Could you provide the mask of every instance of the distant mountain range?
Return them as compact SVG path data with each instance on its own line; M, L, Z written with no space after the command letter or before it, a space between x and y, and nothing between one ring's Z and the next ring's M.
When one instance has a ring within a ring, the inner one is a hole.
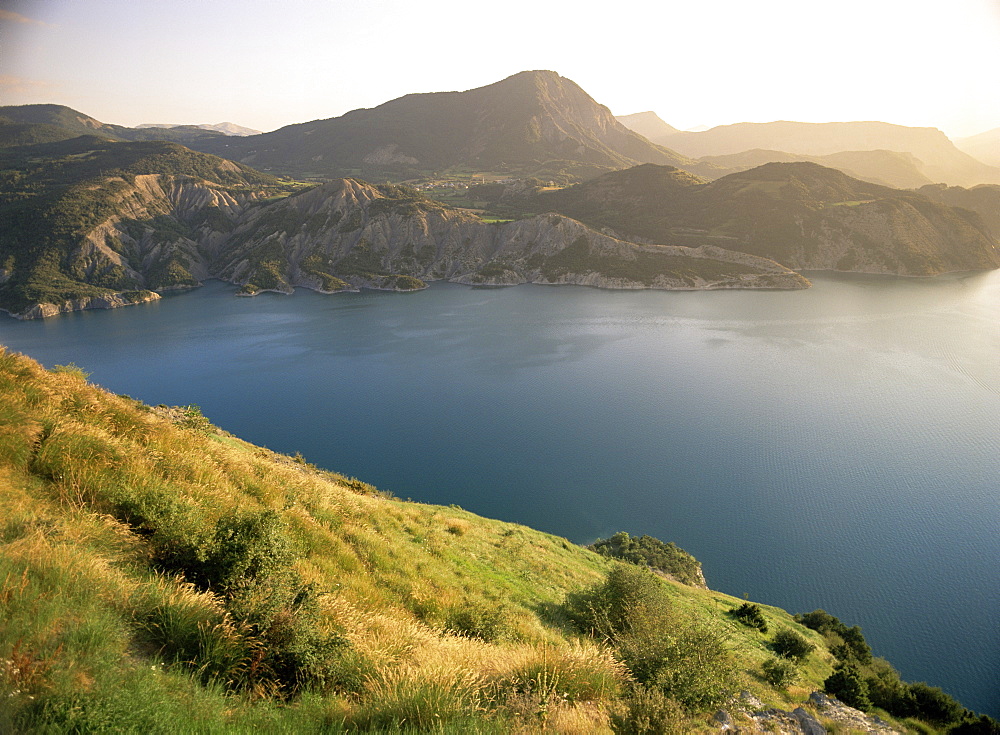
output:
M234 136L201 125L130 128L108 124L61 105L0 107L0 308L26 317L156 298L159 291L197 286L204 278L217 277L241 285L246 294L304 286L326 292L365 287L412 291L435 279L486 285L543 282L626 288L802 288L809 283L793 270L814 269L917 275L999 267L1000 185L965 187L931 183L1000 173L960 151L938 130L871 123L733 125L697 133L679 132L649 112L624 119L702 159L674 152L625 127L577 85L551 71L529 71L471 91L408 95L376 107L256 135ZM509 212L516 221L498 222L430 200L413 190L334 175L362 173L380 180L476 173L503 172L516 181L490 185L495 213ZM280 180L248 165L322 180L321 187ZM584 183L550 192L531 176Z
M137 129L153 128L166 129L173 129L180 128L184 129L193 127L199 129L213 131L232 136L240 136L257 135L263 133L261 131L245 127L229 122L223 122L215 124L182 125L157 123L146 123L138 125Z
M955 141L956 146L962 151L987 164L1000 167L1000 127L974 136L959 139Z
M654 142L671 148L684 155L717 163L724 163L725 159L703 157L721 157L753 151L764 151L813 157L853 152L855 167L865 158L858 153L865 151L887 151L911 155L917 173L931 182L965 186L987 183L1000 183L1000 167L989 165L960 150L943 132L934 128L915 128L880 122L855 122L809 123L780 121L767 123L740 123L716 127L702 132L685 132L663 133L649 139ZM870 160L863 164L864 169L877 170L878 162ZM627 123L635 116L627 116L619 119ZM758 157L753 162L759 164L764 162Z
M341 178L294 194L296 187L245 166L169 142L117 142L94 136L80 136L72 140L0 149L0 309L28 319L66 311L124 305L159 298L155 292L198 286L204 278L216 277L241 285L248 296L264 291L290 292L299 285L325 292L361 289L414 290L441 279L476 285L507 285L526 282L574 284L620 288L805 288L806 279L773 261L715 247L652 246L623 241L556 214L492 224L473 214L427 199L413 190Z
M712 168L651 142L626 127L575 83L551 71L526 71L487 86L462 92L442 92L406 95L371 109L356 110L339 117L288 126L262 135L236 139L208 139L191 143L195 148L260 168L309 177L356 175L378 178L418 177L455 168L574 180L643 163L668 164L697 171Z
M910 189L933 183L921 170L921 163L911 154L884 150L840 152L826 155L808 155L756 149L734 154L702 157L700 161L712 164L727 172L737 172L747 170L770 162L785 163L807 161L836 169L854 178L881 185L902 189Z
M200 139L252 134L258 132L229 123L222 123L215 125L147 125L134 128L100 122L94 118L65 106L52 104L34 104L30 105L0 107L0 147L67 140L80 135L96 135L119 141L163 140L188 144Z
M522 203L530 211L554 211L625 238L662 244L713 245L772 259L791 268L851 271L927 276L952 271L998 268L1000 260L996 237L977 213L939 203L952 195L952 201L968 206L968 192L934 188L935 202L922 195L867 183L811 162L768 164L707 183L677 168L647 165L610 173L566 189L535 194Z

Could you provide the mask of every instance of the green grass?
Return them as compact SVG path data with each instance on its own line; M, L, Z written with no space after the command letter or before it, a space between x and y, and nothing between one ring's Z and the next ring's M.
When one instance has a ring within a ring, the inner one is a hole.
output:
M741 688L784 710L797 706L834 671L829 640L775 607L759 606L771 634L748 629L729 614L743 602L722 593L643 575L655 606L627 608L624 618L673 621L668 627L631 626L623 637L592 636L579 629L567 601L603 587L614 562L555 536L448 507L401 501L361 482L240 441L210 424L195 407L150 407L89 385L84 372L72 364L50 372L22 356L0 351L0 694L0 731L100 732L123 727L146 731L609 732L614 717L644 718L654 710L684 731L700 731L713 705ZM775 631L792 630L816 647L799 665L794 683L770 684L764 670ZM632 686L640 675L653 690L644 694ZM667 663L647 662L650 649Z

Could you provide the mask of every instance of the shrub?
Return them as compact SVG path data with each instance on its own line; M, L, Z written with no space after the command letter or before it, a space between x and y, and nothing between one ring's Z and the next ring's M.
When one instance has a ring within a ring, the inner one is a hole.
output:
M566 649L542 648L540 655L518 667L509 675L498 682L498 693L502 695L511 692L538 695L539 702L546 701L554 696L569 702L600 701L615 697L620 693L625 674L622 664L614 660L605 648L593 646L582 646Z
M567 614L581 631L601 639L615 641L623 634L638 626L645 630L658 624L665 625L670 603L669 597L660 580L648 570L625 564L617 564L609 572L604 583L588 590L570 595L565 606Z
M786 658L800 661L804 659L814 650L815 646L807 641L804 637L793 631L788 629L783 629L776 634L771 646L772 650L780 656Z
M762 667L765 679L772 685L780 687L787 687L794 683L798 674L798 670L794 663L787 659L771 658L763 663Z
M946 725L961 720L965 712L964 707L957 701L938 687L933 687L923 682L909 683L909 691L913 697L918 717L940 725Z
M624 700L624 709L611 714L610 723L613 731L622 735L681 735L689 731L688 723L682 706L658 689L645 687L640 685L633 688Z
M692 710L707 708L722 702L737 688L738 672L722 636L708 627L692 623L672 613L670 598L662 581L649 571L634 566L621 564L612 568L603 584L569 598L566 607L568 615L583 631L614 644L620 658L638 682L654 688Z
M646 535L636 538L625 532L620 532L605 540L598 540L588 548L606 557L622 559L635 564L646 566L664 573L685 584L696 585L703 584L700 564L694 557L671 542L663 542L653 537Z
M235 512L220 518L210 539L184 538L176 539L168 552L161 552L161 563L173 571L182 571L188 579L201 589L211 589L226 596L232 596L242 588L252 586L257 582L276 575L287 574L294 556L292 552L286 529L279 515L273 510L256 512Z
M721 704L739 688L740 681L738 669L724 638L714 630L706 626L678 619L666 623L636 627L619 642L618 651L622 660L638 682L658 689L691 711L705 710Z
M738 620L745 625L757 629L763 633L768 632L768 626L762 614L759 606L755 604L747 602L732 611L731 614Z
M811 612L794 616L796 621L822 634L833 643L830 648L831 653L842 662L854 662L861 665L866 665L872 662L871 650L867 643L859 626L848 627L837 618L820 609Z
M824 682L824 692L834 696L847 705L867 712L872 706L869 696L867 682L863 679L855 666L841 664L835 670Z
M910 717L916 715L916 702L908 684L900 680L899 675L888 663L880 659L876 659L868 669L865 679L869 689L869 697L873 705L884 710L897 717Z
M446 629L458 635L470 638L475 638L489 642L494 642L510 636L512 628L508 609L502 604L494 603L474 603L467 600L461 605L450 608L446 616L445 625Z
M324 689L333 685L343 673L339 660L347 643L337 632L325 628L321 618L317 593L311 585L303 585L294 574L281 577L273 577L244 588L228 602L227 607L235 619L247 627L250 634L261 643L260 654L254 664L267 676L272 676L286 695L295 694L306 686Z

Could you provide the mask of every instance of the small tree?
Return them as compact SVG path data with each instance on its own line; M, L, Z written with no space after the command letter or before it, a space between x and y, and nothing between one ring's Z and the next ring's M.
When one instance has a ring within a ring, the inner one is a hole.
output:
M866 682L861 676L857 668L852 665L839 665L832 675L824 681L824 691L828 694L835 696L842 702L852 707L865 711L869 710L872 704L869 698L869 690Z
M732 611L732 615L743 624L756 629L763 633L768 633L768 628L767 623L762 614L759 606L753 603L747 602Z
M786 687L794 683L798 673L797 668L794 663L786 659L773 658L764 662L762 666L765 678L770 683L775 686Z
M800 661L804 659L814 650L815 646L807 641L804 637L793 631L788 629L783 629L777 633L771 645L772 649L780 656L786 658Z

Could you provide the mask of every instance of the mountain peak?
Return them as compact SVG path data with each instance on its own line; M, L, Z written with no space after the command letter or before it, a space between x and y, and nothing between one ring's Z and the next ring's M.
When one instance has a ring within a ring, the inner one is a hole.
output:
M551 70L527 70L482 87L459 92L409 94L370 109L354 110L340 117L289 126L267 134L239 139L191 142L193 147L247 163L301 176L360 175L371 178L416 178L458 166L515 175L535 175L549 179L573 180L646 162L684 166L694 162L653 144L616 121L608 109L571 80Z

